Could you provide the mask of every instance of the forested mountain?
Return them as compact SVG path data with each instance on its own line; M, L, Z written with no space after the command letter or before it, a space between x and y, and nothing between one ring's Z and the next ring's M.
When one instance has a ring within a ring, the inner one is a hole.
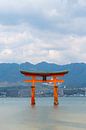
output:
M52 63L43 62L36 64L35 65L28 62L25 63L20 64L14 63L0 63L0 87L2 84L2 87L4 83L13 84L11 83L16 84L18 84L19 85L25 77L20 73L20 70L33 71L58 71L67 70L70 72L64 77L65 81L64 85L66 85L68 87L86 87L86 64L84 63L75 63L64 65L59 65Z

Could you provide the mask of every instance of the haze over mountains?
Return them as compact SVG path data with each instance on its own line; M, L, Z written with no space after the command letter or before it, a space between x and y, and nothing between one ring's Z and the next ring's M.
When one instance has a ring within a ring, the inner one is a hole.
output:
M64 65L59 65L52 63L43 62L36 64L35 65L28 62L20 64L14 63L0 63L0 87L13 86L17 86L23 84L23 79L27 77L24 77L20 72L20 70L33 71L56 71L69 70L69 73L62 79L65 79L65 83L62 85L66 85L68 87L86 87L86 64L84 63L75 63Z

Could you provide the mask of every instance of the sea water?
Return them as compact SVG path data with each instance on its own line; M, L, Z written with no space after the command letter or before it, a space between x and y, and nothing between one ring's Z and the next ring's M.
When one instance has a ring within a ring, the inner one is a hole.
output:
M36 104L35 106L31 106L30 103L30 98L0 98L0 130L86 130L86 97L59 97L59 104L58 106L54 106L53 103L53 97L47 97L45 98L36 98Z

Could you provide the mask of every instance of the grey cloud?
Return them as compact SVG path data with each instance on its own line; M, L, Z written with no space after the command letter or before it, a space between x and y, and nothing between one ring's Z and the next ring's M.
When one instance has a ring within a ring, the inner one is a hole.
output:
M20 3L19 5L20 1L16 2L13 1L13 3L7 5L5 11L4 8L3 10L4 6L3 7L0 12L1 12L0 15L1 18L0 21L2 24L15 24L26 23L30 23L32 27L33 26L37 28L46 30L55 31L61 33L65 33L65 34L70 32L71 33L73 32L68 29L69 28L71 27L67 26L69 27L65 29L65 26L70 25L70 22L73 21L74 17L78 17L75 15L80 15L81 12L81 18L84 13L85 16L85 8L79 6L81 5L78 4L78 0L76 1L65 0L63 1L61 0L57 1L59 2L50 0L52 1L47 0L46 2L45 0L42 6L41 2L37 1L38 3L38 4L30 1L21 1L21 5ZM55 16L50 18L47 13L48 10L49 12L53 9L56 9L59 14L59 16ZM24 5L22 4L25 3ZM78 24L80 24L79 22Z
M36 28L43 31L48 31L46 30L53 32L58 32L58 33L67 35L68 34L84 35L86 34L86 30L85 25L83 27L83 23L85 19L83 19L83 14L85 18L86 16L86 10L85 6L84 9L80 4L79 6L78 0L77 1L63 0L65 1L59 0L58 2L56 1L51 2L53 1L51 0L52 1L47 0L46 3L44 0L43 6L38 0L36 4L36 6L32 0L32 4L31 1L26 1L24 5L23 6L24 1L21 2L21 4L19 4L19 1L17 2L14 2L7 6L4 12L3 7L0 12L0 23L2 24L15 25L25 23L29 24L34 28ZM54 9L57 11L55 15L49 16L49 13L52 13L53 8ZM79 21L78 19L77 17L79 17ZM14 4L14 8L13 5L13 4ZM78 22L78 27L77 25Z
M34 2L34 0L25 1L23 0L17 0L9 2L8 0L4 0L4 1L2 5L0 1L0 53L1 56L0 59L3 63L4 61L15 62L21 62L25 61L38 62L42 60L44 60L61 64L72 62L76 62L81 61L86 62L85 60L85 56L86 32L86 27L85 6L83 9L83 5L80 5L79 0L57 0L59 1L53 0L39 0L41 1L37 0ZM6 52L8 55L8 57L5 56ZM7 5L4 4L5 2Z

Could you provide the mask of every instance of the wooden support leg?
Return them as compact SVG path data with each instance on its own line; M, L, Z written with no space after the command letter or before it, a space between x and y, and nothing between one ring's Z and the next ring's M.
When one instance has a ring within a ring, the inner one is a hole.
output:
M58 105L58 86L54 86L54 105Z
M35 86L32 86L31 89L31 105L35 105Z

